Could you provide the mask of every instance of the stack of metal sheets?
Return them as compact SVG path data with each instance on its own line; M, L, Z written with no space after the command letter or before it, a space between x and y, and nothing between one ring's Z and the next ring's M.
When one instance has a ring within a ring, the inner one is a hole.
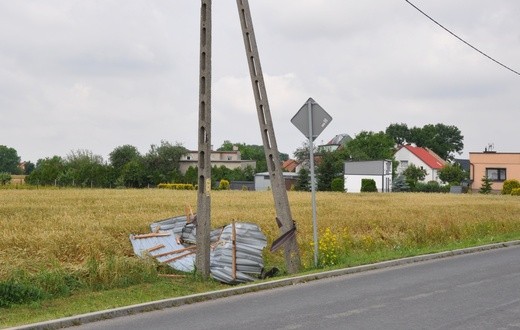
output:
M254 281L262 272L264 266L263 261L263 250L267 244L266 238L257 225L245 222L237 222L212 231L210 237L212 247L210 251L210 273L213 278L221 282L233 284ZM186 223L187 216L178 216L155 222L150 225L151 233L140 235L130 235L130 239L135 254L141 257L154 257L158 262L167 264L174 269L185 272L190 272L194 271L196 247L196 226L192 223ZM233 236L233 225L235 229L235 236Z

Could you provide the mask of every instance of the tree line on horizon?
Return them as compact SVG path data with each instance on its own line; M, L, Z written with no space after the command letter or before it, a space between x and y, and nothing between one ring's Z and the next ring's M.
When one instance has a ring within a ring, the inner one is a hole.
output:
M108 161L104 161L102 157L93 153L89 150L81 150L71 151L66 157L54 156L40 159L34 164L30 162L23 162L23 168L15 149L0 145L0 184L4 184L11 180L11 175L26 174L25 182L32 185L112 188L117 187L135 188L154 187L161 183L180 183L197 184L198 171L197 167L190 166L184 174L179 171L179 162L182 156L187 154L188 150L179 143L173 144L167 141L161 141L160 145L152 145L147 153L142 155L135 146L127 145L116 147L109 155ZM222 166L212 168L212 180L214 184L223 179L230 181L252 181L255 173L267 171L267 166L262 145L233 144L229 141L225 141L217 151L231 151L238 147L243 159L256 160L256 168L249 167L232 169ZM289 159L287 154L280 154L283 160Z
M189 151L179 143L174 144L162 140L160 145L151 145L150 150L144 155L140 154L136 147L129 145L117 146L109 155L108 161L88 150L71 151L66 157L56 156L39 159L36 163L24 162L24 170L20 170L20 160L15 149L0 145L0 173L9 174L27 174L26 182L30 184L87 187L117 187L138 188L155 186L161 183L197 183L198 169L191 166L184 174L179 171L179 159ZM412 143L419 147L427 147L448 161L453 160L455 153L461 153L463 146L463 137L457 127L440 124L409 128L406 124L396 123L379 132L362 131L344 145L334 151L326 151L315 148L315 154L320 157L316 167L318 190L325 191L332 190L332 182L336 179L342 179L343 163L349 160L367 160L392 159L397 145ZM232 170L222 166L212 168L212 180L214 184L223 179L230 181L253 181L255 173L268 171L263 146L236 143L226 140L217 151L231 151L238 147L243 160L256 160L256 168L236 169ZM298 161L305 164L309 157L309 146L305 143L293 153ZM308 166L303 166L304 172L300 174L295 188L299 190L308 190ZM420 180L421 176L420 170L413 173L414 181ZM288 154L280 153L282 161L289 159Z

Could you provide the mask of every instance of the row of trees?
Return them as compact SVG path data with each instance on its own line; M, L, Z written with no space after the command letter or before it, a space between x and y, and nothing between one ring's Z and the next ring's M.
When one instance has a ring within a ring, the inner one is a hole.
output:
M127 145L119 146L110 153L108 162L104 161L102 157L94 154L88 150L79 150L70 152L65 158L55 156L38 160L34 169L26 178L27 183L37 185L49 185L91 187L144 187L150 185L156 185L162 182L168 182L182 177L179 171L179 161L182 155L186 154L187 150L181 144L173 144L162 140L160 145L151 145L150 149L145 155L141 155L135 146Z
M341 179L343 175L344 161L365 161L370 160L393 159L397 146L408 143L412 143L420 147L425 147L430 149L446 160L454 160L456 152L460 154L463 148L463 137L458 127L439 124L408 128L405 123L389 125L385 131L376 132L362 131L344 145L333 151L329 151L315 147L314 153L318 158L316 169L317 189L321 191L328 191L333 190L333 183L335 179ZM403 183L399 189L412 190L416 189L419 181L424 180L426 174L424 170L411 165L403 174L403 178L395 178L398 184ZM460 183L467 175L457 164L448 164L440 173L440 179L447 183ZM309 145L305 143L293 153L299 162L308 164L309 156ZM308 190L308 170L306 169L300 172L295 188L299 190ZM394 171L398 164L394 161Z
M30 167L31 171L24 173L20 165L20 160L15 149L0 146L0 167L0 184L9 183L12 174L28 174L25 180L27 184L85 187L118 187L139 188L153 186L166 182L187 183L197 184L198 171L196 167L190 167L184 174L179 171L179 163L182 156L187 154L188 150L179 143L174 144L162 140L159 145L152 145L147 153L142 155L135 146L127 145L117 147L109 154L109 158L106 163L101 156L93 154L90 150L71 151L66 157L56 156L40 159ZM223 166L212 168L212 181L215 183L223 179L230 181L253 181L255 170L263 170L262 165L266 168L265 159L262 148L263 163L257 161L257 169L249 167L243 169L239 168L231 170ZM240 145L247 157L249 153L260 159L259 147L255 146ZM218 150L229 150L229 142L228 141ZM26 167L29 162L24 162Z

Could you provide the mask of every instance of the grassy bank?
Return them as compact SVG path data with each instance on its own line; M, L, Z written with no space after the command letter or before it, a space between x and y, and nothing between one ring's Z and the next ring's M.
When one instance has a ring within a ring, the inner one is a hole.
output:
M0 283L9 283L16 294L28 293L28 302L8 307L0 307L0 326L28 323L125 305L223 288L221 284L210 281L203 281L190 274L185 278L167 279L158 276L159 273L172 273L169 269L135 258L128 238L129 234L147 233L151 222L183 213L186 205L196 206L196 191L146 190L88 190L72 189L40 190L0 190ZM356 265L394 258L520 238L520 199L514 196L427 194L363 194L317 193L320 265L329 268ZM257 223L268 238L269 244L279 236L271 192L215 191L212 195L212 227L218 227L229 223L232 219ZM290 192L289 196L293 217L297 221L298 237L304 271L313 270L313 243L312 213L309 193ZM265 252L266 266L284 268L283 255L280 251L274 254Z

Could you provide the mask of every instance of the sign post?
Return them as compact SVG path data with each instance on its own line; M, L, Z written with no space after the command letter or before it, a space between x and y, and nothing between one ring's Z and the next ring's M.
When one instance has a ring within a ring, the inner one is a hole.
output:
M318 241L317 226L316 203L316 191L315 178L313 142L321 133L330 122L332 118L322 107L311 98L305 103L291 120L291 121L309 140L309 153L310 161L311 183L312 206L313 228L314 250L314 262L316 268L318 265Z

